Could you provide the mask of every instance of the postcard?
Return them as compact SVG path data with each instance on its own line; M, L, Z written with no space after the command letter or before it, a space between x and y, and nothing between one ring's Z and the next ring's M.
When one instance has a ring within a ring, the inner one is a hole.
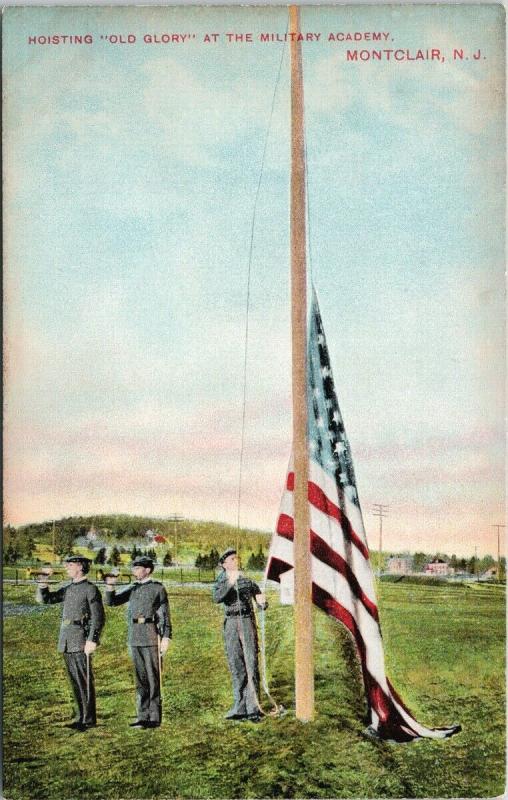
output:
M3 12L4 408L3 649L3 787L8 800L219 798L392 798L495 797L505 788L505 11L500 4L338 6L10 7Z

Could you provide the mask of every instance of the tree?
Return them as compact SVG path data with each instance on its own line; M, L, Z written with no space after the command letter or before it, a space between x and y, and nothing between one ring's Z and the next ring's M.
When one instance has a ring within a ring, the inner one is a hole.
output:
M247 563L247 569L253 570L257 570L264 569L266 561L266 559L260 544L257 554L251 553Z
M66 556L73 553L72 552L75 535L73 529L65 520L61 526L56 527L55 532L55 553L60 556Z
M259 547L258 551L256 555L256 567L261 570L265 568L266 562L266 558L265 556L261 545L259 545Z
M8 565L16 563L19 557L19 553L12 544L9 544L5 550L4 548L4 564Z
M31 535L27 537L27 538L24 550L24 553L27 558L31 558L35 549L35 541L34 539Z
M423 572L425 565L429 561L429 557L425 553L421 552L415 552L413 559L413 568L415 572Z
M166 567L170 567L172 564L172 556L170 551L167 551L164 556L163 561L163 566Z
M467 564L467 568L468 572L472 574L476 574L477 570L477 560L473 555L469 560Z
M16 538L16 531L14 527L10 525L8 525L3 528L3 542L6 547L13 542Z
M117 566L119 565L121 561L120 557L120 553L117 547L115 546L114 546L111 551L108 561L108 563L112 565L113 566Z
M199 553L195 561L195 567L199 568L203 568L203 556Z
M94 560L94 563L97 564L102 565L106 563L106 549L107 548L104 547L100 548Z

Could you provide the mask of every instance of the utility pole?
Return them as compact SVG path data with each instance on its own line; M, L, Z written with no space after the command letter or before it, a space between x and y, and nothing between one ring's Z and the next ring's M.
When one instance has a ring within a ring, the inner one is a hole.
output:
M500 581L500 529L507 526L504 524L494 524L491 526L497 529L497 580Z
M177 523L184 518L178 515L174 514L169 517L169 522L173 522L174 526L173 530L174 536L174 562L176 565L178 544L177 537Z
M378 576L381 577L382 551L382 542L383 522L383 518L388 515L389 506L385 504L381 504L375 503L372 513L379 518L379 552L378 559L379 557L378 570Z
M475 546L474 561L474 563L473 574L477 576L477 583L479 579L479 575L477 567L477 546Z
M53 558L53 562L57 561L56 560L55 545L55 520L53 520L52 531L52 544Z

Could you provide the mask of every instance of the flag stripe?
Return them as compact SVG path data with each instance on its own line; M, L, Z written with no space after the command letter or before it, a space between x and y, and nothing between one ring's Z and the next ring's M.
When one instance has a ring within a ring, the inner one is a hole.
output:
M340 507L342 507L343 514L349 519L351 525L357 536L365 545L364 554L368 561L369 555L367 543L361 511L358 504L351 501L348 495L346 486L346 491L342 493L341 501L339 501L336 477L331 478L314 457L309 457L309 479L313 482L320 486L327 496Z
M310 512L310 527L329 547L340 555L349 565L363 591L372 603L376 606L376 597L370 564L357 549L351 546L341 534L341 529L337 522L327 516L311 505Z
M408 741L418 736L414 730L406 728L406 734L401 734L397 728L403 725L403 720L390 698L389 693L382 688L370 672L367 666L367 649L359 628L351 612L340 603L327 591L313 581L312 588L312 600L320 608L345 626L353 636L358 649L365 684L368 689L368 695L369 705L373 707L386 738L394 739L396 741ZM279 575L291 567L287 562L274 558L272 562L273 566L270 577L275 580L275 572ZM394 727L394 716L397 717L397 723Z
M330 547L346 560L350 566L363 591L372 603L376 606L376 601L373 577L370 563L356 547L350 547L343 534L342 529L337 520L329 516L311 504L310 509L310 528ZM277 523L284 529L289 525L285 517L293 517L293 501L294 495L290 490L283 493L281 505L281 515L285 515Z
M324 513L337 520L343 531L343 534L357 547L365 558L369 558L368 549L353 529L348 519L341 511L338 506L333 503L319 486L309 480L308 487L308 496L309 502ZM292 473L292 479L287 481L287 489L294 492L294 473Z
M369 703L375 710L380 722L384 727L385 733L391 734L386 738L392 738L399 741L405 741L413 738L418 734L410 728L407 737L397 738L399 736L397 728L403 721L394 705L388 692L384 690L368 670L367 665L367 648L359 628L352 614L323 589L313 584L313 602L344 625L352 634L358 649L368 697ZM396 722L394 716L398 717Z
M315 533L311 531L311 553L327 566L341 574L346 580L356 598L362 602L366 609L377 622L378 620L378 611L376 606L367 596L363 591L352 570L345 560ZM294 524L292 518L285 516L283 525L278 530L279 534L290 541L294 541Z

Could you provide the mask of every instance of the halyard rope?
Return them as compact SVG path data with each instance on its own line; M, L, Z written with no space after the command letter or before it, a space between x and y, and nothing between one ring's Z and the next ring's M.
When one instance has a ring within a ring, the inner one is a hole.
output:
M250 294L252 261L255 227L258 202L262 180L269 137L275 105L276 96L279 83L286 46L284 42L282 49L278 72L273 94L270 115L265 137L259 177L255 197L252 218L248 261L246 303L246 315L244 345L243 383L241 439L239 470L237 520L237 528L240 529L240 521L241 499L245 434L247 383L247 369L249 325Z
M251 226L248 261L247 278L245 329L244 346L242 408L241 441L239 463L238 497L237 514L237 528L239 537L242 490L243 466L245 440L248 347L249 335L249 319L252 263L255 227L259 195L264 171L265 160L277 94L286 47L284 42L281 53L277 76L274 88L269 119L264 142L260 172L255 195ZM268 686L267 677L266 660L265 618L263 609L261 611L261 640L260 644L262 685L265 693L272 703L274 708L272 714L278 712L279 708L271 696ZM262 715L267 716L267 712L262 709L246 657L243 618L239 615L239 632L244 653L244 659L249 683L253 689L259 710ZM240 597L237 584L236 585L237 596L240 607ZM256 626L256 616L253 612L253 625ZM239 542L237 541L237 551L239 551Z

